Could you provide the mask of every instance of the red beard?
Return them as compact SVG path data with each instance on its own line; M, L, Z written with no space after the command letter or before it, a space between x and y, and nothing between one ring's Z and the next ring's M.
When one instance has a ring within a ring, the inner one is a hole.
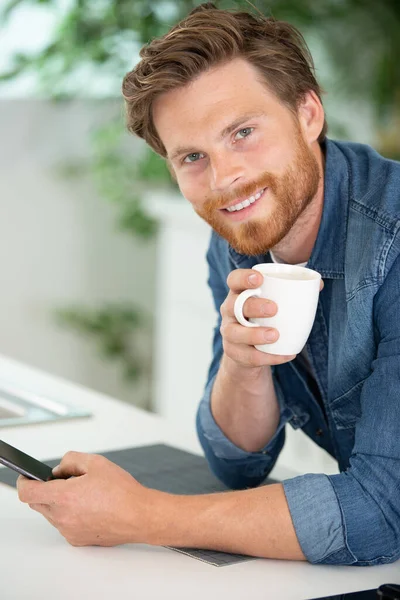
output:
M317 192L320 175L317 161L313 153L306 144L299 129L296 135L296 154L292 164L288 167L283 175L277 176L270 173L263 174L258 180L236 189L229 194L219 194L207 199L201 207L195 207L196 212L222 237L238 252L247 255L262 255L281 241L289 232L299 217L310 203ZM243 223L229 223L228 218L219 210L239 198L247 198L264 188L268 188L266 193L270 198L263 196L259 201L271 203L271 213L265 218L252 218Z

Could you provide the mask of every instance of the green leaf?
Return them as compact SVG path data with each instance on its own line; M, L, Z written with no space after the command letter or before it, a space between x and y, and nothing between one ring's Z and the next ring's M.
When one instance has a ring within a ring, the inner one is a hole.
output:
M58 323L64 327L74 330L83 336L91 338L95 341L100 355L120 363L124 378L136 381L146 368L143 358L132 343L135 333L149 327L149 317L135 306L130 304L109 304L97 309L73 307L58 309L55 313L55 317Z
M137 166L137 173L140 180L148 182L152 185L164 185L170 187L177 187L176 183L172 178L167 166L166 161L152 150L148 149L145 153L144 157L140 160Z
M145 213L139 202L132 201L124 206L120 217L118 223L121 230L133 233L144 239L152 238L157 230L157 221Z

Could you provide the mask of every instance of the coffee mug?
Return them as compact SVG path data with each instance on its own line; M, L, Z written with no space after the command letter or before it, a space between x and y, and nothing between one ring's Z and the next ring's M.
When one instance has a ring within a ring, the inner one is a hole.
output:
M271 263L261 263L251 267L263 275L264 281L260 287L243 291L235 301L234 312L239 323L247 327L272 327L278 330L280 335L276 342L254 346L262 352L278 355L291 355L298 354L304 347L313 326L318 303L321 276L318 272L308 268L294 265ZM278 309L276 315L271 317L246 319L243 315L243 305L249 297L265 298L276 302Z

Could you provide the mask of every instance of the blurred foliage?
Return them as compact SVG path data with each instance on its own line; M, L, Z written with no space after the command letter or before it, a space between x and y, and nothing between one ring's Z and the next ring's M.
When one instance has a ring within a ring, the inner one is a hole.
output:
M373 108L375 119L375 133L378 149L383 155L400 159L400 0L279 0L216 0L215 4L220 8L253 10L292 22L300 28L306 39L311 36L321 40L327 56L335 71L341 92L355 101L368 101ZM193 0L70 0L47 46L35 54L17 53L8 72L0 74L0 82L12 80L25 73L36 73L41 89L55 99L93 96L98 79L109 81L107 96L120 97L122 78L138 60L140 46L165 33L170 27L202 2ZM118 205L120 213L119 224L126 231L147 239L155 233L155 223L142 208L141 195L143 189L156 186L174 186L163 160L146 147L135 165L122 150L124 124L120 118L106 123L93 134L93 155L88 165L69 165L64 170L70 175L90 171L101 195ZM133 308L125 312L115 306L96 313L74 311L65 313L65 322L98 338L104 351L120 358L133 374L139 367L131 358L125 336L125 329L131 331L140 326L140 318ZM0 16L0 24L5 25L21 5L46 5L55 12L60 12L58 0L8 0ZM331 131L343 137L344 130L339 117L334 120L328 117ZM324 74L318 71L317 75L324 86Z
M136 380L149 368L148 363L144 359L142 350L137 347L138 330L142 330L147 321L146 315L135 307L117 304L113 304L97 309L70 308L57 311L57 319L60 324L88 336L96 338L102 356L112 360L118 359L122 365L124 377L128 380Z
M347 93L355 99L369 99L374 106L381 152L400 156L398 135L392 133L399 120L400 70L400 0L266 0L215 0L219 8L243 8L257 11L290 21L299 26L306 37L310 32L321 39ZM175 23L202 2L191 0L70 0L69 7L64 13L49 44L35 55L17 54L9 71L0 75L3 80L12 79L22 73L33 71L38 75L42 86L54 97L90 95L90 79L84 76L90 72L93 77L109 77L115 84L111 95L118 95L123 75L132 68L138 57L138 49L153 38L163 34ZM0 22L5 24L21 4L46 5L56 11L58 5L57 0L9 0L2 11Z

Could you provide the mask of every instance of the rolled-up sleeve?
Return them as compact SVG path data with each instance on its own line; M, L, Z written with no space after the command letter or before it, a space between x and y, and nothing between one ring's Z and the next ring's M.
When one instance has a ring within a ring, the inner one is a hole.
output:
M366 566L389 563L400 558L400 492L399 479L400 465L399 460L361 454L352 456L351 469L338 475L307 474L282 482L298 540L305 556L310 563Z
M356 561L346 547L344 530L339 503L331 482L328 476L320 474L306 474L283 482L284 490L299 543L305 556L309 562L316 563L351 564Z
M258 452L254 453L247 452L235 445L228 439L215 421L212 414L210 401L213 387L218 371L223 352L222 338L220 332L221 319L220 312L220 307L229 292L225 277L220 273L218 262L214 256L215 246L212 239L207 255L209 270L208 284L211 289L214 303L218 316L213 338L213 357L210 367L206 387L197 412L196 423L198 436L211 469L218 478L229 487L233 489L242 489L259 485L267 476L272 469L284 444L285 436L285 425L291 415L285 408L283 395L278 382L274 380L274 384L280 408L280 419L276 433L267 445Z
M377 349L371 368L371 374L363 383L360 397L361 413L355 427L355 441L348 470L336 475L304 475L284 482L284 489L299 542L306 557L310 562L330 564L351 564L361 566L389 563L400 558L400 314L400 259L398 258L375 297L374 308L374 323L376 331Z
M400 310L400 258L398 258L375 297L373 317L377 348L370 374L362 385L360 400L361 414L355 425L355 441L348 469L338 475L306 474L283 482L283 487L299 543L307 560L312 563L366 566L393 562L400 558ZM205 391L197 415L197 428L199 437L211 469L229 488L238 489L259 485L272 469L284 443L284 428L288 417L283 396L278 382L273 379L281 411L279 426L274 437L264 449L255 453L248 453L237 447L225 436L213 418L210 406L210 398L222 353L222 343L218 325L214 335L214 357Z
M220 480L232 489L241 489L258 486L268 475L274 466L284 444L285 436L284 427L288 419L288 415L284 409L283 398L279 385L275 383L275 388L280 406L280 420L276 431L273 437L266 446L259 451L253 453L247 452L232 443L225 435L215 421L211 412L210 399L215 376L208 383L197 414L197 430L200 441L211 469Z

